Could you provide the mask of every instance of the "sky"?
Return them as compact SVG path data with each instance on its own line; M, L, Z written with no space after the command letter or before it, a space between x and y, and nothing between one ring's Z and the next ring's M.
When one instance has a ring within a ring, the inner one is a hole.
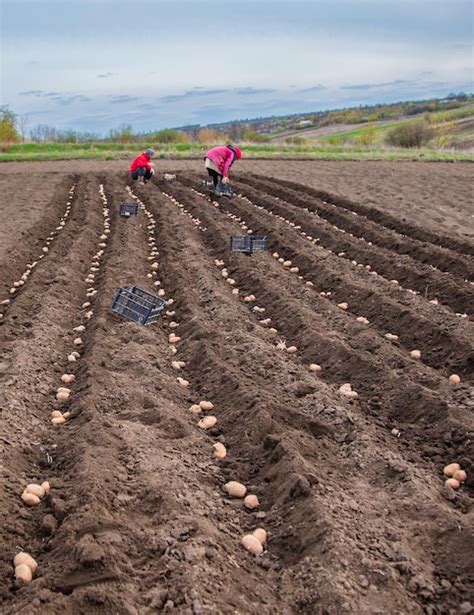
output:
M474 1L465 0L188 0L0 0L0 102L25 118L29 128L41 124L103 134L124 124L131 124L134 130L146 132L170 127L312 111L363 104L444 96L451 92L472 91L473 67L472 45Z

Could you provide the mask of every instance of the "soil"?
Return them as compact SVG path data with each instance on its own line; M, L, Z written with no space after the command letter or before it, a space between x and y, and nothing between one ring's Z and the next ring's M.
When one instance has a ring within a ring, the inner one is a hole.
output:
M57 614L274 614L455 615L474 612L473 450L474 366L472 203L467 165L362 163L257 162L241 166L233 184L239 197L211 200L196 161L159 161L160 170L178 173L175 181L156 180L132 188L141 206L137 217L121 218L118 204L131 200L123 164L82 162L4 164L0 166L3 224L0 233L0 302L9 299L0 319L0 444L3 484L0 568L0 611ZM143 327L110 311L116 289L135 285L164 296L168 304L158 322ZM269 250L251 255L229 251L229 236L250 232L267 235ZM39 562L33 582L22 586L14 579L13 557L23 549ZM48 480L52 488L36 507L27 507L20 498L26 484ZM242 537L260 527L269 533L262 556L252 556L241 545ZM229 480L238 480L261 504L252 511L223 490ZM456 491L444 486L443 466L456 461L467 471L467 481ZM75 374L70 399L61 403L54 398L63 373ZM211 400L215 409L196 415L188 409L201 400ZM206 431L196 425L205 413L217 417L216 426ZM51 410L71 413L64 425L51 424ZM220 441L227 449L225 460L213 457L213 445ZM348 382L359 396L351 399L338 392ZM457 386L447 380L455 372L462 380ZM75 363L67 360L74 349L81 355ZM293 272L277 259L292 260ZM409 355L415 348L422 353L418 361ZM320 373L308 370L312 362L321 366ZM14 288L28 270L24 285ZM180 387L177 376L190 382ZM169 343L172 332L181 340ZM186 364L176 371L175 360Z

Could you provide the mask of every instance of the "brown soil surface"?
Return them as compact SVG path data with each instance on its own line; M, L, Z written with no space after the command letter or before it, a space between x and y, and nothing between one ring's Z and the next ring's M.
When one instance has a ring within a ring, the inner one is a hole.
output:
M396 177L368 188L372 180L390 172L388 163L339 163L339 175L330 163L260 163L241 165L234 184L239 197L212 202L201 182L200 162L158 161L159 170L178 171L176 182L157 180L133 190L142 203L138 217L120 218L119 203L130 199L123 164L84 162L7 164L0 167L3 224L0 233L0 302L9 299L0 319L0 443L3 495L1 502L0 613L68 614L277 614L457 615L474 609L473 454L474 358L472 229L468 227L470 212L468 165L392 165ZM153 292L163 288L168 305L159 322L144 328L110 312L115 289L134 284ZM250 231L268 236L269 250L252 256L229 252L229 237ZM12 559L20 549L32 554L39 566L32 582L22 587L14 580ZM251 511L225 493L223 485L236 479L260 499L260 507ZM19 497L27 484L49 480L52 488L36 507L27 507ZM457 492L444 486L442 467L455 460L467 471L467 480ZM269 533L262 555L255 557L244 550L240 539L259 526ZM424 210L422 190L441 206L454 189L452 224L437 221L434 207ZM62 403L54 399L63 373L74 373L70 399ZM211 400L215 408L196 417L188 408L201 400ZM216 415L217 424L206 432L196 425L203 414ZM71 414L62 426L50 423L54 408ZM227 458L218 460L211 453L216 442L226 445ZM347 382L359 395L351 400L338 391ZM81 356L75 363L66 359L75 348ZM447 378L456 372L462 384L452 385ZM173 347L168 338L172 331L181 338ZM322 366L319 374L308 370L311 362ZM419 361L409 357L414 348L422 351ZM292 260L293 273L277 259ZM350 171L364 170L357 183ZM397 180L404 200L395 198ZM190 381L187 387L179 386L178 376ZM108 211L99 191L103 184ZM186 362L179 371L171 362Z

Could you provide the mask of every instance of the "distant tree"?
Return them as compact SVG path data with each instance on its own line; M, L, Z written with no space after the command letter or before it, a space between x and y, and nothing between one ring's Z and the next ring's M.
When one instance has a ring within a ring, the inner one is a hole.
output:
M25 114L18 115L17 120L17 124L22 140L25 141L27 136L27 129L30 121L30 117L29 115L25 113Z
M57 139L57 128L53 127L46 124L38 124L30 130L30 137L33 142L43 143L50 142L55 142Z
M183 132L178 130L168 129L163 129L155 134L153 140L159 143L184 143L189 142L189 137Z
M119 143L129 143L134 142L135 138L131 124L122 124L119 128L115 129L111 129L109 133L109 138L112 142Z
M21 138L16 126L17 118L16 114L7 106L0 106L0 143L3 152L7 151L9 146L13 143L19 142Z
M221 144L225 143L226 139L226 135L214 129L210 128L205 128L200 130L197 136L197 141L202 144Z
M254 143L261 143L268 142L269 138L268 136L259 133L251 127L247 125L243 131L242 140L247 142Z

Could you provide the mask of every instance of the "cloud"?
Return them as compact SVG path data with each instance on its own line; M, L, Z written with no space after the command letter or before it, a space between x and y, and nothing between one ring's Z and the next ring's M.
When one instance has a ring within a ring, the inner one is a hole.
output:
M75 95L59 95L52 97L54 101L63 106L68 106L74 103L79 102L81 103L86 102L90 102L92 99L83 95L77 94Z
M19 92L19 95L22 96L36 96L38 97L44 95L44 91L42 90L29 90L27 91Z
M115 73L110 72L106 72L108 73L98 74L97 77L102 79L106 78L110 78L110 77L115 75Z
M263 88L261 89L250 87L244 87L240 88L235 88L234 92L239 95L248 95L261 94L274 93L278 91L275 89L267 89Z
M411 80L393 80L395 81L377 83L367 84L357 84L344 86L340 86L342 90L355 90L370 89L384 87L394 87L412 85L418 82Z
M318 85L312 86L313 87L297 90L301 93L305 93L316 92L321 91L326 89L326 87L321 84L316 84Z
M182 94L172 95L167 96L159 98L159 102L168 103L183 100L189 99L194 97L209 96L214 96L220 94L224 94L230 91L227 89L194 89L188 90Z
M113 104L119 104L138 101L141 98L128 95L117 95L113 96L110 96L111 102Z

